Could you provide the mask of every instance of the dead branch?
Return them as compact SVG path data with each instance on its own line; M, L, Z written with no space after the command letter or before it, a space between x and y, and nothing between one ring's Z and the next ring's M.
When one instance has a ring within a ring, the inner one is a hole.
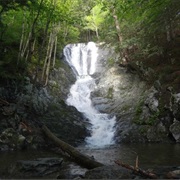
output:
M135 168L138 169L139 168L139 164L138 155L136 158Z
M153 179L157 179L158 178L157 175L156 175L153 173L143 170L139 168L137 168L128 164L126 164L118 160L114 162L116 163L116 164L125 168L131 170L135 173L147 178Z

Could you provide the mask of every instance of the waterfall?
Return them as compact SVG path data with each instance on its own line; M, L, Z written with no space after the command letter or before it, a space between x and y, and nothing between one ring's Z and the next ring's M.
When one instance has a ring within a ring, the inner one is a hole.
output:
M110 115L103 113L101 113L93 107L90 96L91 92L95 89L96 86L95 81L91 75L95 74L96 68L96 64L98 53L98 49L95 43L91 42L87 44L82 43L76 44L69 44L64 48L64 52L65 58L68 63L72 69L76 76L76 82L72 86L68 97L66 101L67 104L73 106L87 118L92 125L91 128L91 136L86 138L86 142L88 146L98 147L102 147L106 145L109 145L114 143L113 139L114 133L115 117L110 117Z

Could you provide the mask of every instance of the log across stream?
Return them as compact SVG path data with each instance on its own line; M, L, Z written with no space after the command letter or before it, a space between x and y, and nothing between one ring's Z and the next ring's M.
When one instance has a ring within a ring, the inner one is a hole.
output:
M103 164L97 161L93 158L84 154L83 154L72 146L63 141L58 138L44 125L43 124L42 129L43 131L49 139L55 143L56 145L60 147L63 152L64 150L64 153L66 153L73 159L78 163L84 165L86 168L91 169L98 167L103 166Z

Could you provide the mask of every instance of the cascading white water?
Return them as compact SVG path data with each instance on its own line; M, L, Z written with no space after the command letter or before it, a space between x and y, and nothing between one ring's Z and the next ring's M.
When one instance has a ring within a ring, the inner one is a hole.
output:
M92 146L98 147L102 147L106 145L114 144L113 138L114 134L115 116L110 118L108 114L98 112L93 106L91 101L90 94L94 89L96 85L94 79L90 76L95 73L96 67L96 62L98 54L97 53L98 49L95 43L89 42L87 45L83 43L75 44L71 44L67 45L64 49L64 53L66 60L69 64L73 70L76 76L76 81L74 85L70 88L70 92L67 100L67 104L75 107L79 112L83 113L85 117L89 120L92 125L91 130L91 137L86 138L87 145Z

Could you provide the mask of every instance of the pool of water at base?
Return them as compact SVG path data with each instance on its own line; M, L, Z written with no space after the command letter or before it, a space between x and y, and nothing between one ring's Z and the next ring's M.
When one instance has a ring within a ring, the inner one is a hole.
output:
M180 170L180 144L122 144L120 145L115 145L102 148L79 147L77 149L81 152L90 156L92 156L98 161L106 165L113 165L115 160L119 160L123 162L134 166L137 155L139 159L139 167L147 169L152 168L152 169L158 167L163 166L163 167L167 166L176 167ZM58 154L53 152L36 150L30 150L26 151L3 152L0 153L0 174L8 167L13 163L19 160L33 160L38 158L49 157L62 157ZM69 164L69 170L73 174L85 174L86 169L82 168L74 163Z
M107 165L113 165L115 160L119 160L127 164L134 165L135 165L136 158L138 155L139 162L139 166L145 167L145 166L149 167L162 166L180 166L180 144L162 144L156 143L158 144L124 144L112 146L107 147L102 149L96 148L91 149L89 148L79 148L80 151L94 157L97 160Z

